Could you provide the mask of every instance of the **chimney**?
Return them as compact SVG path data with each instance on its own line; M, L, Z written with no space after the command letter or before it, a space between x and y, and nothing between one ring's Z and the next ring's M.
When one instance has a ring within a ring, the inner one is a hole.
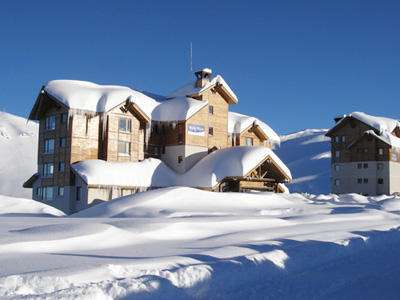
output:
M212 70L209 68L205 68L201 70L195 72L196 79L196 83L195 84L196 88L203 88L206 84L210 82L210 78L212 73Z

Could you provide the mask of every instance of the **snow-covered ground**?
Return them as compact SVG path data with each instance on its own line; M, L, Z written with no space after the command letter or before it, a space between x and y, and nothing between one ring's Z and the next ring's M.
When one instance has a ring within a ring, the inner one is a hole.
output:
M10 196L31 198L31 190L22 187L23 182L36 172L37 168L37 152L38 130L38 124L31 121L27 123L27 119L3 112L0 112L0 194Z
M400 243L400 198L388 197L367 198L359 195L322 195L305 197L299 194L243 193L212 193L189 188L167 188L124 197L100 204L70 217L13 217L10 213L0 217L0 298L55 299L135 299L162 298L185 299L189 298L270 299L360 299L397 299L400 291L400 262L398 258Z
M330 145L330 138L324 136L328 129L308 129L288 135L281 136L281 146L275 150L276 153L288 167L292 171L293 183L288 186L291 192L300 192L317 194L320 193L330 193L330 160L331 156Z

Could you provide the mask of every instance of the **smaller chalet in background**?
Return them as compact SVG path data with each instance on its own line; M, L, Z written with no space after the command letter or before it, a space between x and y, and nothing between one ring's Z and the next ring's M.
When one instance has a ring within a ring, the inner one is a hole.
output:
M327 132L326 136L331 137L332 160L331 158L332 170L332 192L336 194L351 193L359 193L365 195L371 195L392 194L400 192L400 121L388 118L372 116L361 112L354 112L335 119L336 123L334 127Z
M68 213L76 212L98 201L105 201L139 191L174 185L188 186L215 191L240 191L252 189L282 192L286 190L284 183L291 180L290 172L272 151L273 146L280 142L279 136L267 125L256 118L229 112L229 106L238 103L238 98L220 75L213 77L210 68L195 72L196 80L178 89L166 97L146 92L140 92L124 86L99 85L89 82L70 80L55 80L43 85L28 119L39 121L38 171L23 186L33 188L33 199L50 204Z

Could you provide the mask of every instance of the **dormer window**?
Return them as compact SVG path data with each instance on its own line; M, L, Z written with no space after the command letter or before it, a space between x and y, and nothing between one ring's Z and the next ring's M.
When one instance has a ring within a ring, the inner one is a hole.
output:
M45 122L45 130L54 130L56 125L56 119L54 115L46 117Z

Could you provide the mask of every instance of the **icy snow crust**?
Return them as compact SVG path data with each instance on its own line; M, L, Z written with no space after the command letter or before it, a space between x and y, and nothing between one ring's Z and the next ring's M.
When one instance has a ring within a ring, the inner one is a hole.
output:
M184 174L177 174L160 160L152 158L146 159L140 162L127 162L129 163L108 162L101 160L88 160L76 163L72 165L73 170L80 175L83 180L90 185L108 185L141 187L157 187L180 186L199 187L208 188L213 187L219 183L223 178L230 176L243 176L247 174L260 163L269 157L276 163L289 178L291 178L291 172L274 153L270 149L263 147L250 147L243 146L217 150L203 158Z
M274 299L397 299L400 268L397 249L400 245L400 198L386 196L368 197L352 194L340 196L334 195L313 195L258 193L214 193L188 188L166 188L128 196L97 205L70 217L0 217L0 299L129 299L133 298L160 299L222 298L229 299L267 298Z
M268 137L273 144L279 144L281 140L274 130L265 123L254 117L249 116L233 112L228 112L228 133L241 133L250 126L253 125L260 126L261 128Z

